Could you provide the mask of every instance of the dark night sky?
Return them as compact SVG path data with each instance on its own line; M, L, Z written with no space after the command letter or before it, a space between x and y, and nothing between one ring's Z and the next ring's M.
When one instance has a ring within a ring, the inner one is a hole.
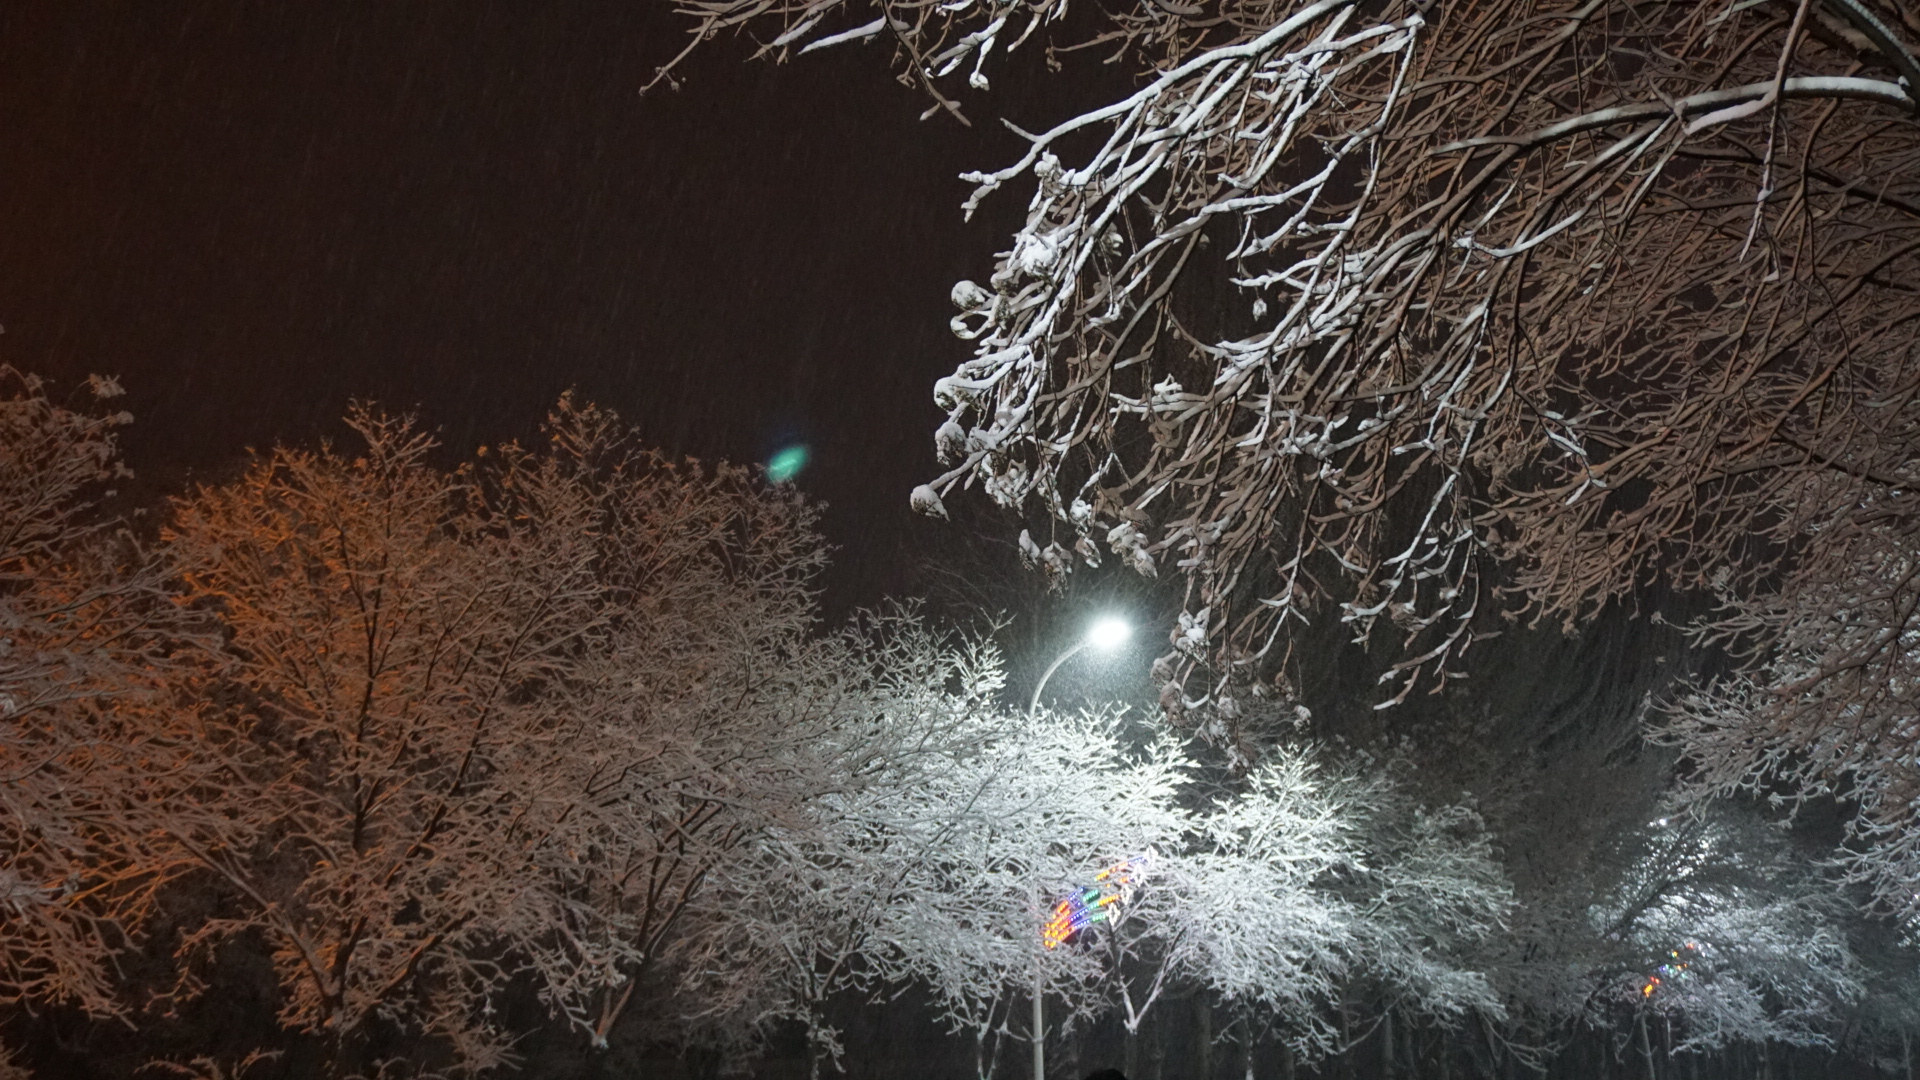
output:
M687 68L684 90L637 95L649 74L685 42L662 1L287 3L11 0L0 9L0 360L71 383L90 371L122 375L139 422L125 440L131 464L162 489L235 460L248 447L331 435L350 396L421 409L455 449L526 432L567 386L634 419L651 441L677 452L757 461L794 438L814 448L802 487L829 502L828 535L841 549L833 582L842 602L911 587L903 555L929 527L906 510L906 491L933 472L931 383L965 353L945 330L952 281L986 273L1025 197L1005 195L972 225L961 223L959 171L1004 163L1018 147L1000 125L917 120L925 100L894 82L877 50L837 49L782 66L748 62L745 42L719 40ZM1056 105L1015 70L989 98L1031 124Z

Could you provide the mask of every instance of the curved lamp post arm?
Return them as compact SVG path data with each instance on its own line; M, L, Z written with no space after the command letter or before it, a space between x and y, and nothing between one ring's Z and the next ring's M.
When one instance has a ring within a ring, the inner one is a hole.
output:
M1030 717L1036 712L1041 694L1052 675L1069 659L1089 647L1090 641L1082 640L1059 655L1046 670L1036 685L1031 698L1028 713Z

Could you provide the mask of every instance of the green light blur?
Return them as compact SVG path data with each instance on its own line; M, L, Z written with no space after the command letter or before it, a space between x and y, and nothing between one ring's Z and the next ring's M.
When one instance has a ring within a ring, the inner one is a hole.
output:
M807 463L808 451L804 446L796 445L782 449L771 458L767 465L768 479L775 483L782 483L791 479L799 473Z

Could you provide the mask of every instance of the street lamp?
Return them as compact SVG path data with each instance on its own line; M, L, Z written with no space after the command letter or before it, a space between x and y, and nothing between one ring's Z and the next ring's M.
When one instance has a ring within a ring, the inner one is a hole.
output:
M1030 698L1029 717L1037 711L1042 691L1053 674L1068 660L1090 647L1102 652L1111 652L1121 647L1131 638L1131 627L1125 620L1114 616L1105 616L1094 620L1080 640L1061 653L1049 666L1038 681ZM1045 1080L1044 1051L1044 1024L1043 969L1040 954L1036 954L1032 998L1032 1034L1033 1080Z
M1036 684L1030 701L1029 714L1036 712L1041 694L1049 679L1065 662L1090 647L1103 652L1111 652L1122 646L1130 639L1131 627L1124 619L1112 616L1105 616L1094 621L1080 640L1061 653L1049 666Z

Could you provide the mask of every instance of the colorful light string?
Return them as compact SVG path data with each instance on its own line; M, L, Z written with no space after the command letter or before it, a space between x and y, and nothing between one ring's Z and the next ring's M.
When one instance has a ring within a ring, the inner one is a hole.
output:
M1669 950L1669 956L1672 962L1662 964L1654 974L1648 976L1641 989L1642 999L1648 999L1664 982L1680 980L1692 965L1691 958L1699 954L1699 946L1689 941L1683 948L1688 958L1683 960L1682 950Z
M1145 864L1145 856L1135 856L1112 865L1096 875L1094 885L1074 890L1055 905L1052 917L1043 929L1042 940L1045 948L1051 950L1067 942L1086 927L1113 918L1119 905L1130 899L1137 873Z

